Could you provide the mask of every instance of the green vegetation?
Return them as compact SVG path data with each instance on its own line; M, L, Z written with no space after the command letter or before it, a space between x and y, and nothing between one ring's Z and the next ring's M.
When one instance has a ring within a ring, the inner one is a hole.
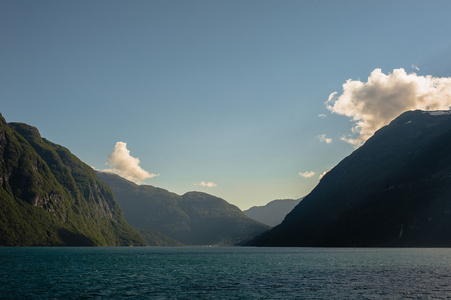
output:
M139 228L135 228L141 235L144 239L145 241L148 246L183 246L183 244L160 233L152 230L141 229Z
M137 185L114 174L102 172L98 172L97 176L110 186L123 210L125 217L130 224L136 227L159 232L186 245L230 245L250 238L270 228L247 217L240 209L224 200L205 193L195 192L190 192L180 196L165 190L148 185Z
M65 148L42 138L37 129L26 124L16 123L7 124L0 114L0 245L17 246L96 246L144 245L143 239L125 220L121 209L116 202L110 189L96 177L94 170L79 160Z

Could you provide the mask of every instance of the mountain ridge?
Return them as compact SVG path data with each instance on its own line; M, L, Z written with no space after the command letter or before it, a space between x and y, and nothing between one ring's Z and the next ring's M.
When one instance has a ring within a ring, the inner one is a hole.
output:
M261 206L254 206L248 209L243 211L247 216L262 223L272 227L279 225L283 221L286 216L303 198L297 199L277 199L269 202L265 205Z
M37 128L23 123L7 123L0 113L0 245L11 246L92 246L145 245L142 237L128 225L110 189L96 177L94 170L79 160L67 149L42 138Z
M344 159L321 179L319 183L305 199L289 213L282 224L255 238L249 245L266 246L383 247L426 247L451 246L451 220L448 216L451 212L451 202L449 198L451 194L451 115L447 112L434 112L410 111L402 114L388 125L377 131L366 143Z
M98 171L97 176L111 187L119 203L123 209L125 217L130 224L136 227L159 232L186 245L230 245L252 237L270 228L261 223L248 218L239 208L218 197L206 193L193 191L180 195L168 191L164 189L146 185L138 185L112 173Z

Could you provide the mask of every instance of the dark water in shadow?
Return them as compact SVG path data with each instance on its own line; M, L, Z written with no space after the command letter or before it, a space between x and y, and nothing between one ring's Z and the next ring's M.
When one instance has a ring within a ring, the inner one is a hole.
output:
M186 247L160 248L156 247L132 248L83 248L0 248L0 298L30 298L51 299L55 298L120 299L124 298L139 299L145 298L158 299L407 299L442 299L451 298L451 249L336 249L314 248L248 248L244 247L220 248Z

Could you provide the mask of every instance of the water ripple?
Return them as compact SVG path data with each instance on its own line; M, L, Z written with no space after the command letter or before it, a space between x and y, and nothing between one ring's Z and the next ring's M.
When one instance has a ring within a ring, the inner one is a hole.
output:
M27 298L32 299L120 299L124 298L133 299L151 298L156 299L300 299L445 299L451 297L451 249L324 249L302 248L185 248L0 248L0 298L5 299Z

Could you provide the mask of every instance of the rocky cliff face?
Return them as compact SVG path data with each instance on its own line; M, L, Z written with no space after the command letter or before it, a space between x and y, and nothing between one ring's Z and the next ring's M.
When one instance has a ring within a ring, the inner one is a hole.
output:
M20 123L7 124L0 114L0 245L108 245L140 245L144 244L142 237L130 227L125 220L121 209L116 202L110 189L96 177L94 170L79 160L65 148L42 138L36 128Z
M426 247L451 246L451 112L434 112L412 111L404 113L385 127L376 132L373 137L324 176L317 186L286 218L283 223L253 240L252 245L265 246L342 246L375 247L382 246L405 247Z

